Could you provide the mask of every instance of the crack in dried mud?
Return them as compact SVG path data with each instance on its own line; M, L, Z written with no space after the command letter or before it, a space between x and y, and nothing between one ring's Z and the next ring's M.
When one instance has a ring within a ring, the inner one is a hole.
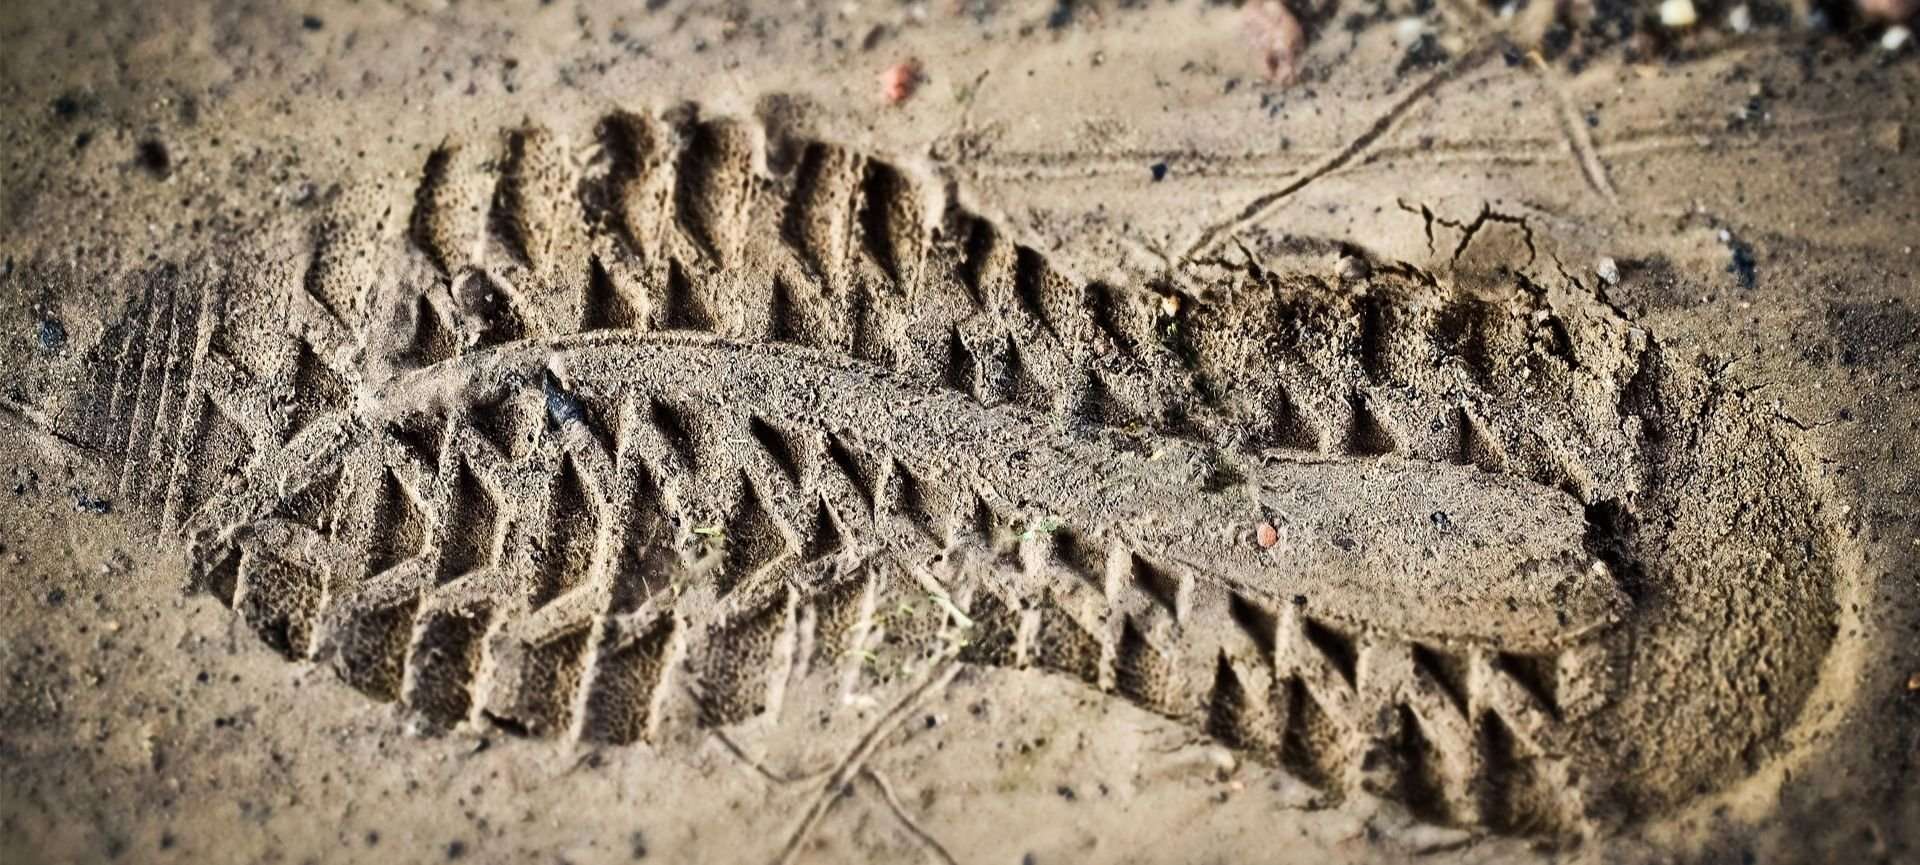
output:
M1489 46L1483 45L1469 49L1429 76L1400 98L1366 129L1297 178L1272 191L1256 197L1232 217L1202 229L1195 240L1182 255L1182 260L1192 260L1206 255L1227 237L1237 233L1265 218L1286 200L1317 180L1340 169L1361 155L1376 141L1393 129L1401 118L1430 98L1448 83L1473 70L1486 61L1493 53Z

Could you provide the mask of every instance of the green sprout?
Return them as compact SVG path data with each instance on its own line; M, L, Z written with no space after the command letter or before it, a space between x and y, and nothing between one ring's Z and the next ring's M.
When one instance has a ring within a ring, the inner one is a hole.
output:
M1022 540L1030 541L1042 536L1050 535L1062 527L1063 523L1058 517L1047 515L1034 520L1022 534Z
M953 602L948 594L943 591L934 591L928 593L933 602L958 624L962 629L970 629L975 626L973 620Z

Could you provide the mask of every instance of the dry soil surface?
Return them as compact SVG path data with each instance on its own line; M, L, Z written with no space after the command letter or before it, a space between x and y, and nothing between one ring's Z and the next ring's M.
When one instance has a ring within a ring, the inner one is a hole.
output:
M105 3L12 0L0 22L0 858L7 862L1510 862L1908 862L1920 857L1920 254L1920 64L1886 27L1835 4L1351 2L895 2Z

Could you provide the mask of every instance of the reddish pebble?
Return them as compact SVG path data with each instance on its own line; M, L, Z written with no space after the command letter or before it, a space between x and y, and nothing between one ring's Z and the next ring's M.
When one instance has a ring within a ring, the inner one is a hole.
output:
M1285 5L1277 0L1257 0L1244 7L1243 25L1248 38L1259 55L1267 76L1276 83L1283 84L1291 82L1296 75L1300 56L1304 52L1306 38L1302 27Z
M908 59L895 64L884 70L879 76L882 98L890 105L898 105L912 96L921 80L921 68L918 60Z
M1912 17L1920 10L1920 0L1858 0L1858 5L1866 17L1889 22L1900 22Z
M1277 530L1272 524L1263 521L1256 526L1256 540L1259 546L1264 549L1269 549L1278 543L1279 537Z

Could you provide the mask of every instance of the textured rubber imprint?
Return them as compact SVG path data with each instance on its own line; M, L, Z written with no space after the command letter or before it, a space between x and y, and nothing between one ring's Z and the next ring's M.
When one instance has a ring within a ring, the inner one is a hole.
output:
M1406 267L1340 285L1260 269L1195 271L1192 289L1076 282L911 171L848 150L681 108L660 116L616 113L572 138L538 127L439 148L422 165L408 215L342 202L290 279L161 271L131 275L138 297L87 358L98 379L43 410L48 429L121 462L119 501L183 541L203 582L289 657L322 659L371 698L399 702L426 729L490 723L535 735L670 747L679 733L903 693L944 661L1045 671L1169 716L1329 791L1390 796L1427 819L1519 834L1580 834L1620 826L1738 781L1783 749L1835 632L1834 543L1796 449L1774 425L1603 304L1511 277L1499 291L1457 289Z

